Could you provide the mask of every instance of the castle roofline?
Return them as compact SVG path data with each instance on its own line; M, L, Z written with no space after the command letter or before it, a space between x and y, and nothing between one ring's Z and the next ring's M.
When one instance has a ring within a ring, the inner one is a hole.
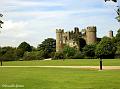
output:
M96 32L97 30L96 31L96 26L88 26L86 30L87 31L91 31Z
M64 32L64 29L56 29L56 32L59 33Z

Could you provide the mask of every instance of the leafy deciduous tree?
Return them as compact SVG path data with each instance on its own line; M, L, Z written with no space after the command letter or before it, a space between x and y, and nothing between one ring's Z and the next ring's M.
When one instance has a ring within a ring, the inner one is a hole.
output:
M75 54L77 50L75 48L67 46L64 46L63 52L66 58L72 58Z
M87 45L83 48L83 52L84 56L93 58L94 56L95 58L95 53L96 45Z
M116 48L114 44L111 39L112 38L104 37L102 39L97 46L95 52L96 56L100 58L113 58L116 51Z
M48 38L46 39L42 42L42 43L38 45L37 49L38 51L43 50L45 53L46 51L46 58L49 58L51 53L54 52L55 52L56 44L56 40L52 38Z
M32 51L32 47L26 42L22 42L18 47L18 49L22 49L24 51L28 51L28 52Z

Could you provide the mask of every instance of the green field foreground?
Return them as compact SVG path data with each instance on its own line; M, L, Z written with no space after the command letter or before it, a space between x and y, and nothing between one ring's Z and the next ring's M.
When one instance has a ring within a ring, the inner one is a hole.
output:
M62 60L42 60L28 61L17 61L3 62L3 66L99 66L99 59L78 59L80 60L73 59L69 60L71 59L68 59L64 61ZM120 59L104 59L103 61L103 65L106 66L120 66Z
M38 67L34 68L32 67L28 68L22 67L0 67L0 89L120 89L120 70L106 70L100 71L96 69L84 69L74 68L76 69L68 68L42 68ZM51 60L47 61L43 60L39 61L17 61L3 62L3 66L98 66L99 64L99 60L87 59L76 60L72 59L73 60L64 60L66 61L60 60ZM120 59L110 59L106 60L107 59L103 60L103 65L106 66L120 66Z
M120 89L120 71L118 70L108 70L100 71L96 70L80 69L75 69L57 68L2 68L1 66L0 71L0 89ZM5 87L6 84L7 86L14 85L22 85L22 87Z

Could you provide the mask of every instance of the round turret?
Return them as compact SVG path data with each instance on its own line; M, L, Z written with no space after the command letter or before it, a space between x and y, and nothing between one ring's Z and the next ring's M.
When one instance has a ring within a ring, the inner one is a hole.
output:
M110 38L113 38L113 31L111 29L108 34L109 39Z
M64 32L64 30L62 29L56 29L56 52L60 52L63 51L63 36L62 36Z
M87 31L90 32L96 32L97 30L96 31L96 26L89 26L88 28L87 26Z
M93 27L87 27L86 32L86 40L87 44L92 44L96 43L97 39L96 34L97 29L96 31L96 26L91 26Z

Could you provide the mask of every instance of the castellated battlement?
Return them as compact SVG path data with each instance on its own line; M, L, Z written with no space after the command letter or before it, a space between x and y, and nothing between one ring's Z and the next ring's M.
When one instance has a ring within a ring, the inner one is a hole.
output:
M64 29L56 29L56 33L62 33L63 32L64 34Z
M96 28L97 30L96 26L88 26L86 30L87 31L92 32L96 32L97 31Z
M90 45L91 44L92 44L96 43L97 39L96 33L97 29L96 26L89 26L88 28L87 26L86 33L86 43Z
M75 27L72 31L64 32L64 29L56 29L56 52L60 52L64 50L63 49L64 44L71 46L69 47L79 48L79 45L74 41L75 37L80 37L84 39L88 45L90 45L96 43L98 41L97 34L97 27L95 26L88 26L88 27L84 29L83 28L80 32L78 27ZM113 31L109 31L109 37L112 38L113 36Z

